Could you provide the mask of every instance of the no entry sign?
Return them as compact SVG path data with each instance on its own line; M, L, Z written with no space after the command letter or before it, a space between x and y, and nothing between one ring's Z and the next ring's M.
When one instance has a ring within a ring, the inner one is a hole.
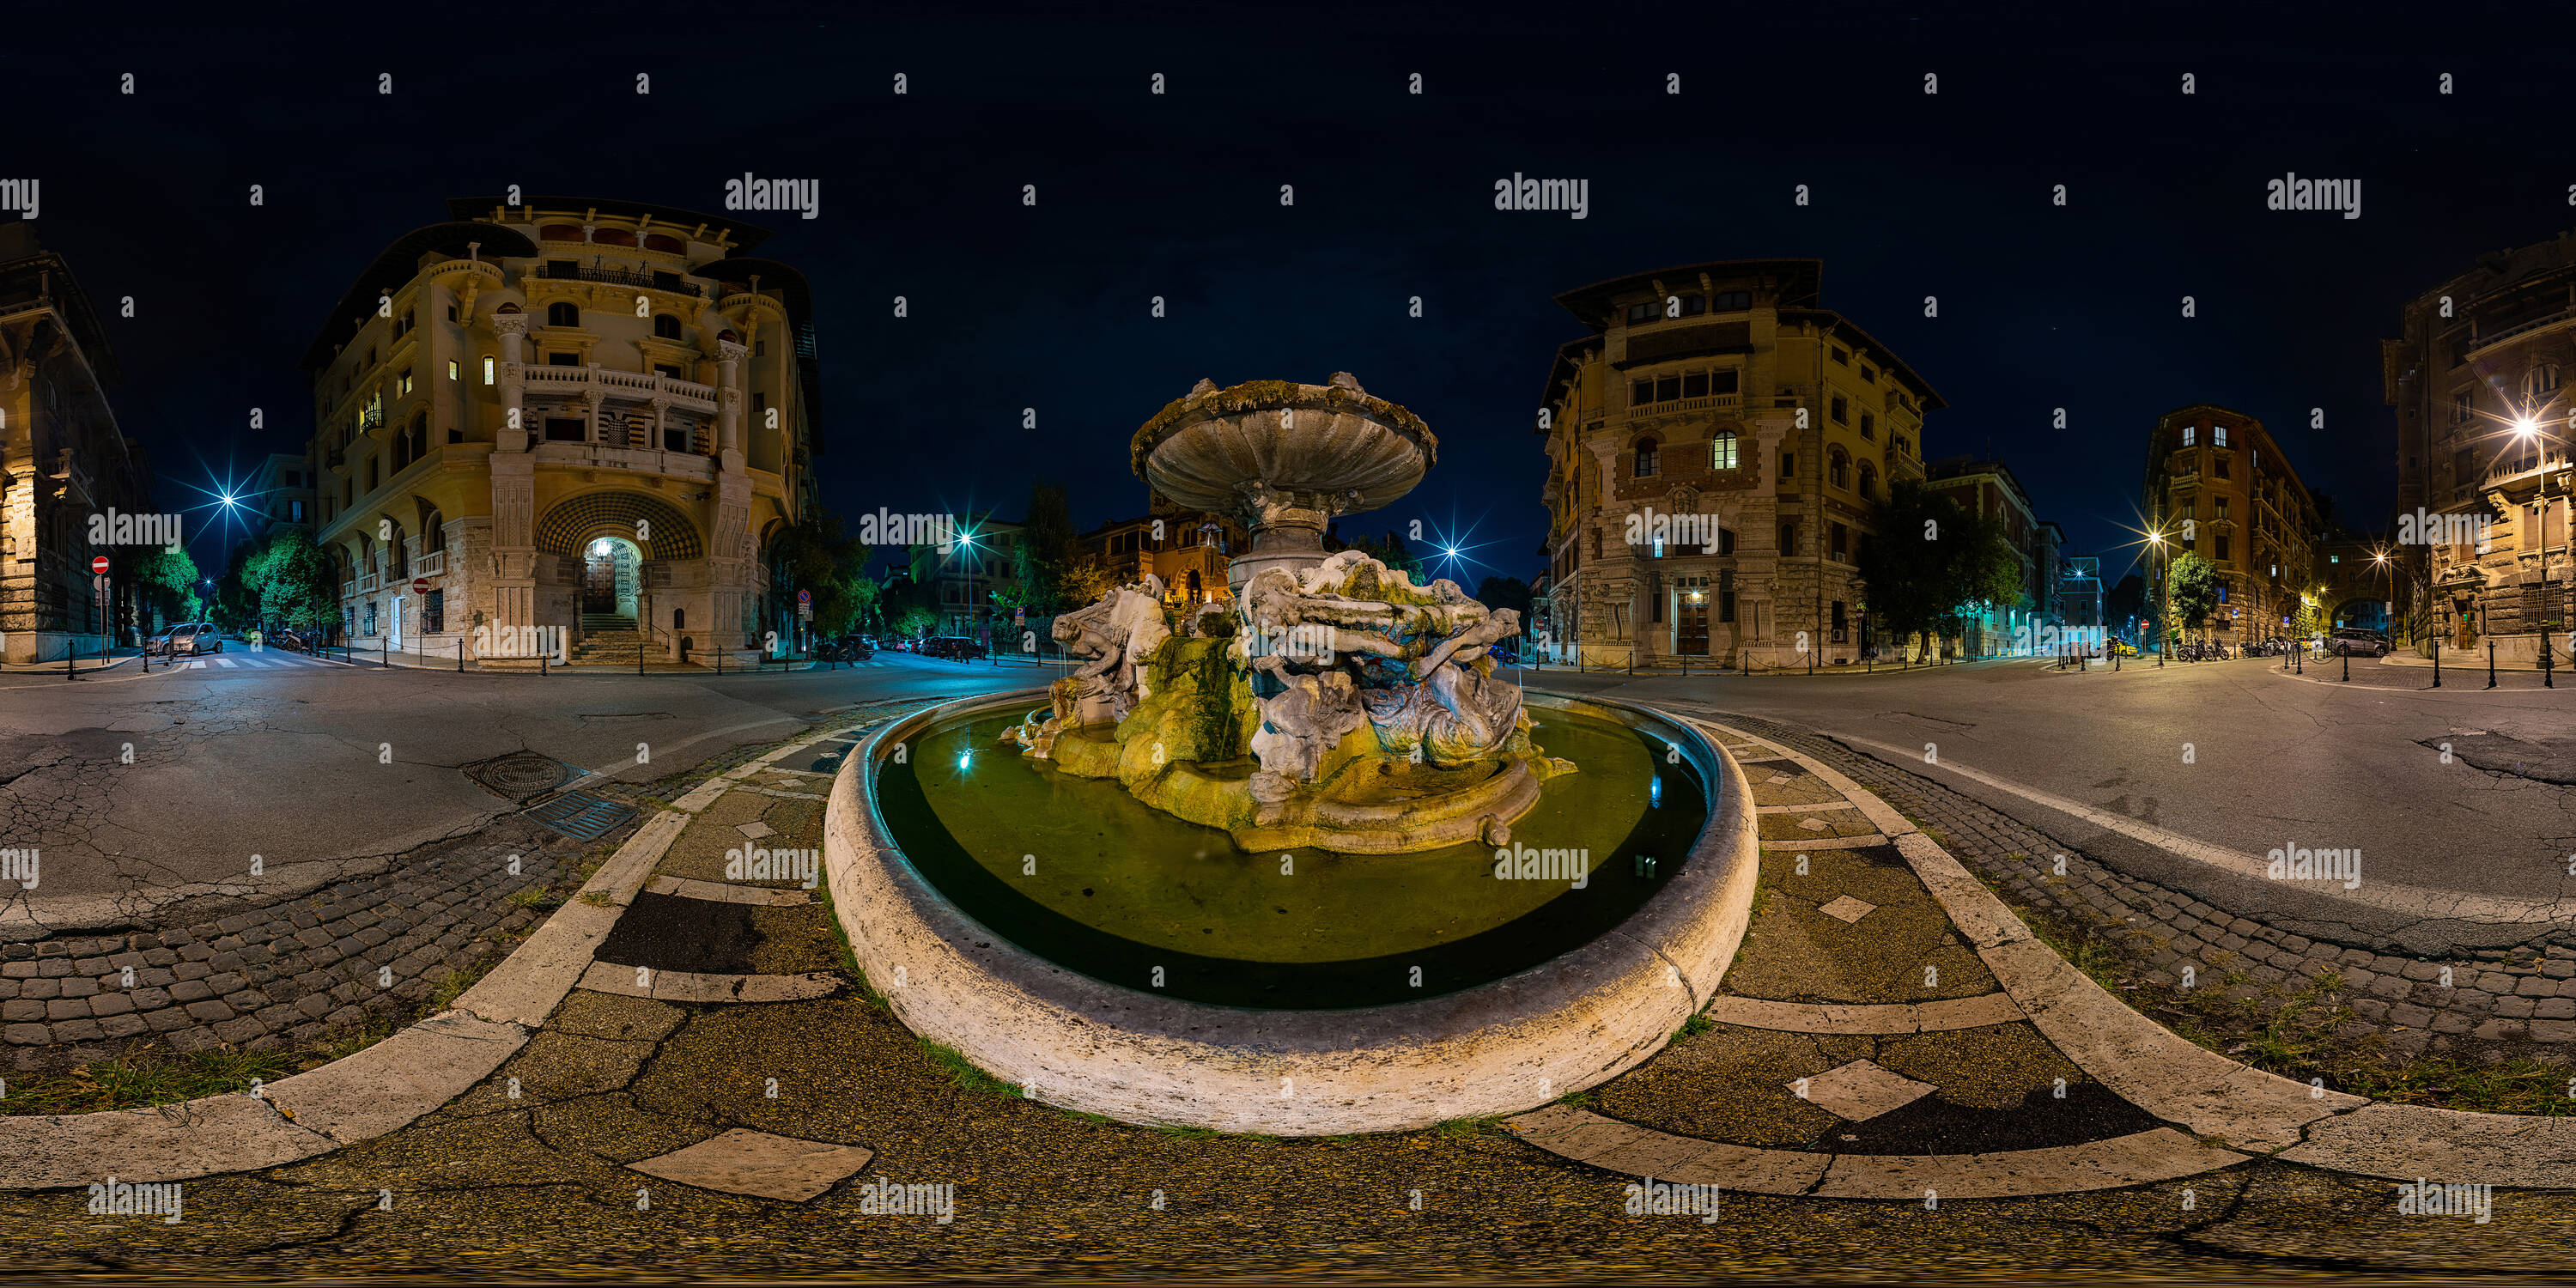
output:
M411 589L418 594L426 594L430 589L430 583L426 577L418 577L411 582Z
M94 558L91 565L92 572L97 575L106 575L110 569L110 562L108 558L102 555Z

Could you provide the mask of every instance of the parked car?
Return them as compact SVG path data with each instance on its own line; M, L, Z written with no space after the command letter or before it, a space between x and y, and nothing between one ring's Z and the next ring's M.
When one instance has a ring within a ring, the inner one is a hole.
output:
M964 661L969 661L987 656L985 650L980 642L969 637L931 637L923 641L919 651L928 656Z
M183 627L177 623L167 627L161 632L148 638L144 645L144 654L166 656L170 654L173 646L174 638Z
M2123 657L2139 657L2139 650L2134 644L2122 639L2114 638L2109 643L2110 650L2113 655Z
M2388 641L2377 632L2365 629L2347 628L2336 631L2327 645L2327 652L2349 656L2383 657L2390 651Z
M873 657L875 650L873 642L863 636L850 636L823 640L815 644L814 655L817 660L840 663L864 661Z
M184 623L173 626L158 639L162 646L158 651L168 656L194 656L205 653L222 651L223 641L218 628L209 623Z

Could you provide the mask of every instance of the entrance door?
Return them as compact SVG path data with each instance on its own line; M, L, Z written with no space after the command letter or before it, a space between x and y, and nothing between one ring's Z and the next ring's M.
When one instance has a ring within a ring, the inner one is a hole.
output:
M617 567L613 555L595 548L586 558L582 602L582 610L586 613L614 613L618 611Z
M403 631L405 615L405 598L398 593L391 600L390 647L398 649L404 647Z
M1709 655L1708 608L1705 592L1686 592L1681 595L1678 614L1676 651L1679 655L1704 657Z

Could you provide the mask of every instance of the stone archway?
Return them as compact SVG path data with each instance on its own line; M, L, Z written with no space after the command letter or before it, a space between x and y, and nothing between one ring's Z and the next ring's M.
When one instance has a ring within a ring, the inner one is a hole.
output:
M621 536L604 535L593 538L583 550L580 610L585 615L610 614L631 619L637 616L641 590L642 549L634 542Z
M538 550L561 556L585 555L592 539L605 536L624 538L636 546L645 559L660 561L691 559L703 557L705 550L697 524L669 501L649 494L619 491L601 491L581 494L556 504L535 526L534 544Z

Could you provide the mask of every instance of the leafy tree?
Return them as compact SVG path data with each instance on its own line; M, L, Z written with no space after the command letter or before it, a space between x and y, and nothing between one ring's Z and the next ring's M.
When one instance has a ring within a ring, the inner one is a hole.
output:
M2175 613L2188 628L2202 629L2219 602L2220 577L2213 564L2193 552L2185 552L2173 560L2168 575L2168 595Z
M257 620L294 626L317 626L338 616L338 596L331 559L302 528L283 528L265 539L262 548L242 566L246 586L255 598Z
M260 608L260 595L250 576L250 564L267 548L270 538L264 535L246 539L234 545L228 555L226 572L218 579L212 604L207 607L207 617L223 628L236 631L257 624Z
M1954 607L1979 602L2006 609L2028 606L2028 589L2022 562L1999 518L1971 518L1950 573L1949 593Z
M1478 584L1474 597L1488 608L1495 611L1510 609L1518 613L1521 626L1521 634L1527 634L1532 627L1533 597L1529 583L1520 579L1500 575L1484 577Z
M1390 528L1381 540L1363 537L1351 543L1349 548L1360 551L1386 565L1389 569L1407 573L1418 583L1422 581L1423 564L1420 558L1412 553L1401 536Z
M1061 597L1059 611L1067 611L1096 603L1119 585L1117 573L1104 555L1089 553L1082 556L1062 571L1059 589Z
M193 621L203 606L196 587L199 573L193 559L183 547L122 550L111 556L115 564L114 574L121 583L135 588L146 611L156 611L165 622Z
M1902 640L1950 624L1976 578L1964 571L1977 561L1970 551L1984 542L1983 527L1951 497L1913 480L1895 481L1877 519L1878 536L1863 545L1858 566L1866 588L1866 606L1875 623Z
M1062 612L1095 601L1100 595L1081 596L1076 585L1078 571L1090 556L1084 549L1063 487L1051 481L1039 481L1032 486L1025 524L1018 535L1013 552L1019 581L1025 593L1003 599L1007 605L1027 608L1033 614Z
M814 629L818 636L835 636L849 633L859 617L862 603L873 593L857 590L857 583L866 581L865 568L873 552L867 544L844 534L842 521L834 515L809 515L774 539L771 546L771 575L778 602L793 603L796 591L811 592Z
M903 607L893 618L897 634L908 637L916 637L926 634L938 621L937 613L930 608L919 604L910 604Z

